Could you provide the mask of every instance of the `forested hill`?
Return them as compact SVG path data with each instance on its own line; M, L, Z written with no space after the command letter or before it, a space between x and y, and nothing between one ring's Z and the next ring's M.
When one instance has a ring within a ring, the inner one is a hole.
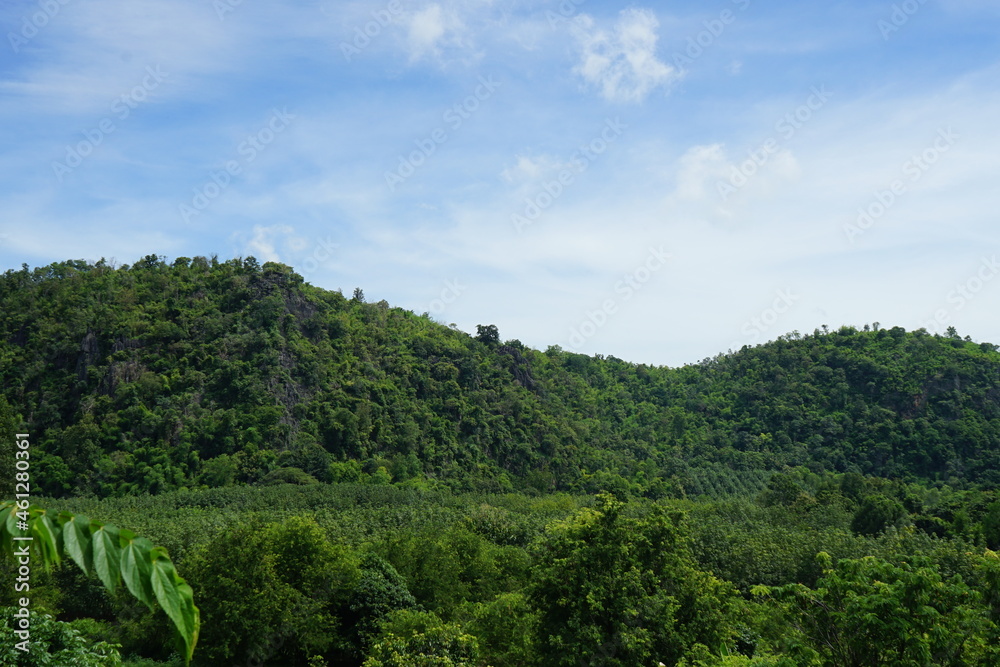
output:
M366 303L359 289L352 298L305 284L288 266L253 260L178 259L171 264L151 255L130 267L70 261L32 270L7 271L0 280L1 423L19 423L33 437L33 480L47 495L157 492L182 486L355 480L449 486L459 489L607 490L655 497L702 493L707 482L737 486L762 471L802 465L811 469L994 486L1000 481L1000 356L995 345L882 327L792 334L770 343L680 368L661 368L569 353L553 346L543 353L500 338L495 327L481 325L475 337L382 302Z

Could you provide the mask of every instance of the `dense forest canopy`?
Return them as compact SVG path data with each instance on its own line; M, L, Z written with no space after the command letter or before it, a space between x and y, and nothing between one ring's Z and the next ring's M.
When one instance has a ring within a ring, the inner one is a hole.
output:
M469 335L403 309L309 286L287 266L248 259L177 258L172 264L152 255L131 266L72 261L0 275L1 431L30 433L32 497L71 527L91 516L96 536L107 521L152 539L149 550L188 581L202 619L193 664L389 667L759 666L998 665L1000 650L1000 356L995 345L874 324L786 336L679 368L654 367L614 358L528 348L487 323ZM0 559L0 665L176 667L182 664L165 611L71 565L101 561L76 542L60 567L31 575L33 641L30 656L13 650L14 561ZM3 458L0 481L11 484L13 459Z
M384 302L366 303L361 288L352 297L311 286L285 264L180 257L170 263L152 254L131 266L71 261L7 272L0 278L2 398L37 442L36 481L49 495L155 493L176 488L249 483L384 480L448 486L455 490L607 491L652 497L698 495L707 476L761 481L757 471L803 466L816 473L851 473L961 485L1000 483L1000 352L991 344L869 324L788 336L679 368L654 367L599 355L590 357L551 347L542 352L501 337L495 326L482 324L472 336Z

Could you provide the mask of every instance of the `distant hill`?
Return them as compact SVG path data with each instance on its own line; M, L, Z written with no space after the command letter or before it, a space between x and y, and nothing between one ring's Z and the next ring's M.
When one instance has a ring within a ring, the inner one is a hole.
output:
M448 486L457 489L607 490L655 497L702 493L707 483L752 488L766 471L791 466L965 485L1000 483L1000 356L995 345L891 328L789 334L776 341L679 368L652 367L608 357L529 349L486 325L470 336L403 309L309 286L289 266L255 261L177 258L172 264L150 255L130 267L72 261L6 272L0 279L1 417L32 434L34 484L48 495L153 493L183 486L352 480Z

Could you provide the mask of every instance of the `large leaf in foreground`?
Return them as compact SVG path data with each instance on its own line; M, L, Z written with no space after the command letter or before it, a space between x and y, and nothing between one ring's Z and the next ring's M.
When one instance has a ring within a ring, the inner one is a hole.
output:
M192 589L177 573L165 549L155 546L147 539L112 525L90 520L87 516L63 512L54 520L47 510L33 506L23 510L19 518L17 505L11 501L2 501L0 505L0 546L8 558L13 558L15 545L29 544L32 555L39 558L44 567L50 568L68 555L86 574L93 569L108 591L114 592L122 579L133 595L151 608L158 602L174 625L185 662L190 664L200 629L200 613L194 602Z

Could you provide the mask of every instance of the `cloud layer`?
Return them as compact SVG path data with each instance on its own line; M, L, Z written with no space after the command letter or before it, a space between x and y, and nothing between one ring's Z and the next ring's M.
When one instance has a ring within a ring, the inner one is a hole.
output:
M988 2L929 3L887 32L893 6L851 0L830 10L733 1L634 6L537 0L275 3L99 0L66 4L35 26L38 3L18 1L0 7L6 53L0 60L0 117L5 149L0 155L0 258L5 269L75 258L133 261L148 254L241 256L289 263L315 285L364 293L474 332L476 324L498 324L502 337L650 363L679 365L796 330L872 322L941 331L952 325L975 339L1000 343L996 314L1000 285L990 272L997 245L995 176L1000 170L1000 49L995 39L1000 17Z

